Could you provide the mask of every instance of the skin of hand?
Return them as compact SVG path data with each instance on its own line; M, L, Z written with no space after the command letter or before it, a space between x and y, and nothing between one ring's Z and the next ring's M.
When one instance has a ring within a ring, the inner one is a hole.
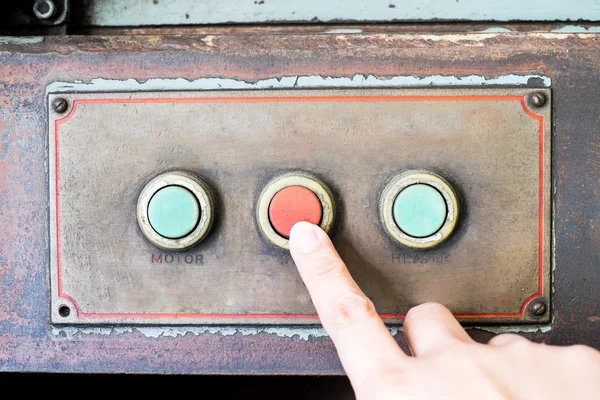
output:
M411 309L404 320L404 331L413 357L406 355L393 338L377 313L373 304L356 284L326 233L318 227L307 222L298 222L292 229L290 239L290 251L325 328L335 345L342 364L349 378L358 399L561 399L600 399L600 352L582 345L562 347L537 344L515 334L496 335L487 345L474 342L446 307L436 303L426 303Z

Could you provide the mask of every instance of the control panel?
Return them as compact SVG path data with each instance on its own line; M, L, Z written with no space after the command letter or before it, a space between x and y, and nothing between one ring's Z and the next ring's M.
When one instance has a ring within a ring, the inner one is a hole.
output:
M425 301L441 301L463 322L480 324L547 323L550 317L551 148L550 89L490 88L486 89L365 89L64 93L49 93L49 151L51 274L51 317L54 324L318 324L317 315L289 254L289 231L297 221L310 221L328 232L357 282L374 303L386 323L399 324L410 307Z

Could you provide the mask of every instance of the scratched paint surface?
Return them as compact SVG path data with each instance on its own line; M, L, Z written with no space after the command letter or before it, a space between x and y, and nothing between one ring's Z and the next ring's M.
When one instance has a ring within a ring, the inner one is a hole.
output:
M281 77L311 77L318 81L355 82L355 76L383 81L401 77L445 76L457 81L472 76L488 80L507 75L544 75L521 84L543 85L543 79L552 79L555 134L554 191L555 293L552 328L520 333L535 340L558 344L584 343L600 348L600 302L596 302L600 241L597 232L600 221L600 205L596 182L600 181L600 138L593 132L600 132L600 120L595 106L600 103L600 36L592 34L485 34L475 40L467 35L424 37L417 35L284 35L237 37L232 36L124 37L55 37L26 43L0 39L0 370L168 372L175 373L342 373L332 344L319 328L307 328L309 333L298 330L263 329L228 331L223 327L210 331L184 326L176 335L171 327L154 327L144 333L133 327L100 335L86 334L85 328L71 336L72 328L53 328L49 323L47 221L47 186L44 95L47 85L57 81L90 84L95 78L118 80L138 87L180 80L195 82L203 78L216 87L220 78L229 82L295 82ZM471 336L483 342L504 328L470 329ZM406 349L403 333L398 332L395 339Z

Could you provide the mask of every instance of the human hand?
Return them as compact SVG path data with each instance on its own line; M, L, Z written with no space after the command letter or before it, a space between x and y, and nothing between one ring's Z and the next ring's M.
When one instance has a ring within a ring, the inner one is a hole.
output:
M404 329L413 357L407 356L399 347L378 315L373 305L353 280L326 233L316 226L306 222L299 222L292 228L290 240L290 251L310 295L324 327L335 344L338 354L358 399L568 399L600 399L600 352L585 346L559 347L533 343L515 334L496 335L487 345L473 341L447 308L437 303L428 303L412 308L405 318Z

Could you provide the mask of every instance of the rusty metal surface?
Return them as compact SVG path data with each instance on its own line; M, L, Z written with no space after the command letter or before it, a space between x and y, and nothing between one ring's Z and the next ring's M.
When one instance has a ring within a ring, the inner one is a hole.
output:
M169 35L175 34L218 35L281 34L325 34L370 34L381 33L388 34L392 33L425 34L501 32L558 32L562 31L593 32L600 30L600 25L596 22L578 22L576 26L571 23L558 23L525 22L519 23L509 22L495 23L445 23L439 22L434 24L418 23L372 24L368 25L354 24L318 24L312 25L290 24L264 25L240 25L164 26L142 27L116 27L70 26L68 31L72 34L101 35ZM77 25L77 20L72 22Z
M399 75L496 76L511 74L539 74L551 77L553 89L553 145L555 269L553 283L553 321L550 331L521 334L533 340L556 344L584 343L600 349L600 304L597 292L600 258L600 202L597 184L600 179L600 121L597 106L600 102L600 36L591 34L528 34L486 35L308 35L73 37L8 42L0 47L0 144L0 285L0 370L169 372L180 373L342 373L332 342L322 335L286 337L286 333L233 331L226 335L207 331L181 335L168 331L161 336L138 329L84 331L54 330L49 322L48 232L45 87L52 81L91 80L95 78L128 79L222 77L250 81L282 76L309 75L352 77L356 74L373 74L383 78ZM487 341L493 333L477 329L469 331L479 341ZM407 348L401 332L396 336L401 347Z
M288 252L267 246L256 225L257 193L281 171L301 169L316 174L335 190L336 203L341 205L333 240L354 277L388 323L399 323L411 307L427 301L440 301L467 323L549 322L549 314L540 319L527 312L528 303L537 298L549 299L550 257L550 107L528 107L529 89L374 89L314 90L99 93L63 93L47 97L50 105L63 98L72 106L63 113L49 112L50 228L53 323L236 324L318 324L316 312ZM206 240L190 250L175 254L159 250L142 236L135 219L137 199L143 186L158 174L172 168L192 171L208 181L220 200L216 227ZM393 243L381 228L377 212L382 189L393 175L416 167L433 170L450 180L461 197L461 225L443 246L419 251ZM66 303L74 311L66 317L58 312Z

